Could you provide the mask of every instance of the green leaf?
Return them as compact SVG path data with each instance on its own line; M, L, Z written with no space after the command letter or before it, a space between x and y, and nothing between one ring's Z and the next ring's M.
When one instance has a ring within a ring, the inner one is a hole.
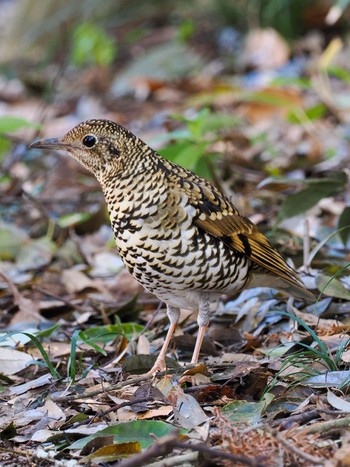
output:
M67 376L71 378L73 384L75 382L76 372L76 363L77 343L79 336L80 330L75 330L71 338L71 349L70 354L67 365Z
M9 140L5 137L0 137L0 162L2 161L4 154L8 152L10 150L11 146L11 144Z
M247 424L255 425L259 423L262 415L266 409L266 408L272 401L274 397L271 393L266 393L263 400L257 403L238 400L230 403L223 407L221 411L225 418L227 418L230 422L235 423L243 423Z
M344 286L337 278L325 275L326 274L321 274L316 277L316 284L319 290L325 295L332 297L348 300L350 300L350 291L345 288Z
M146 449L155 442L156 439L167 435L177 430L177 428L171 424L160 421L148 420L134 420L136 421L123 422L110 426L91 435L77 441L70 446L70 449L82 449L89 442L93 439L98 437L114 435L114 443L120 443L139 442L142 449ZM184 435L188 433L188 430L183 429L179 432Z
M122 323L118 324L114 324L102 326L98 326L89 328L84 331L85 338L94 339L96 342L105 343L105 344L114 340L116 336L120 336L121 335L125 336L127 340L129 340L136 335L140 334L144 330L144 326L139 324L129 323Z
M0 133L7 133L14 132L22 128L34 128L39 129L41 125L35 124L37 123L30 122L27 120L19 117L9 116L3 116L1 117L0 118Z
M208 114L202 123L202 133L205 134L209 132L216 132L221 131L225 129L235 128L240 124L241 120L239 117L223 112L214 112Z
M212 158L212 156L216 156L217 155L211 154L200 158L197 163L195 167L195 173L205 178L210 180L213 178L213 174L210 169L209 162Z
M334 179L324 179L309 181L307 182L308 186L296 193L289 195L282 204L277 220L277 222L281 222L281 221L305 212L317 204L323 198L341 193L345 189L346 183L346 175L342 173L344 176L335 177Z
M198 144L194 143L188 144L175 158L174 162L179 165L188 169L194 171L196 166L203 155L205 151L207 145L206 141Z
M174 145L170 145L160 151L159 151L162 156L175 163L180 165L185 168L193 171L198 163L200 159L203 155L208 144L207 142L198 143L189 141L185 141Z
M68 228L76 225L85 222L91 218L91 214L86 212L79 212L77 213L71 213L63 215L59 218L58 223L59 227L64 228Z
M298 88L299 89L310 89L311 87L311 80L308 78L301 78L282 76L283 77L278 77L274 79L271 81L271 85L278 87L289 86L294 86Z
M340 238L344 245L345 246L346 246L349 238L350 232L350 206L346 206L343 211L339 218L337 227L339 231L338 234Z
M268 177L261 181L258 186L260 188L270 184L278 185L278 184L294 186L301 186L299 185L312 186L326 183L335 184L341 186L341 191L345 188L347 184L347 174L343 171L338 172L332 172L328 177L320 178L308 178L304 179L298 178L291 178L283 176L274 176Z
M194 22L190 19L186 19L181 22L181 23L178 28L177 35L180 41L185 42L186 42L190 39L194 32L195 31L195 27Z
M73 36L72 61L75 65L80 66L91 64L96 65L107 66L111 64L116 56L117 49L116 44L114 39L106 34L103 29L100 28L94 24L90 23L81 23L75 30Z
M288 121L292 123L302 123L306 120L313 121L318 120L326 115L327 109L326 105L322 103L319 103L307 109L303 110L298 109L298 111L294 110L291 111L288 116Z
M79 336L79 337L83 342L91 347L96 351L100 353L105 356L107 355L106 351L101 347L94 343L96 342L93 341L98 340L99 336L95 338L92 338L88 337L84 331L80 331Z
M0 440L3 441L8 440L16 436L17 435L17 431L12 421L10 424L8 424L5 428L0 431Z
M52 326L42 331L38 332L35 334L37 338L50 337L54 331L61 327L62 323L57 323Z
M327 68L327 73L332 76L334 76L339 79L349 84L350 84L350 75L349 71L342 67L338 66L331 66Z
M27 235L24 231L13 225L9 224L4 224L0 223L0 260L13 260L16 256L19 251L26 242L30 241Z

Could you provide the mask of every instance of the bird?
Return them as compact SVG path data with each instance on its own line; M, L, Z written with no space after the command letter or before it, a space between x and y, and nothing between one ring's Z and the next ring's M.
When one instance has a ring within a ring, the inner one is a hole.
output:
M164 343L154 364L148 374L153 376L166 369L165 358L170 342L179 320L181 308L197 313L198 331L191 362L197 365L202 343L209 324L210 317L218 307L222 296L236 294L247 288L258 287L271 287L303 301L314 301L314 296L305 287L297 272L288 264L280 252L274 248L257 226L240 212L228 198L208 180L164 158L129 130L112 121L103 119L91 119L78 124L61 138L42 139L31 144L30 148L64 150L94 175L102 187L118 252L127 269L142 286L166 304L169 325Z

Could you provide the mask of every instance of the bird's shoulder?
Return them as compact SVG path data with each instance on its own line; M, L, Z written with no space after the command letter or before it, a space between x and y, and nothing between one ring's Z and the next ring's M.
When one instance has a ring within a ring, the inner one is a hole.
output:
M230 200L230 199L223 194L209 181L180 166L168 161L162 161L163 169L166 171L168 188L171 194L175 195L186 196L190 205L194 208L196 213L194 221L198 227L213 235L220 237L230 236L233 234L251 234L255 228L254 224L239 211Z

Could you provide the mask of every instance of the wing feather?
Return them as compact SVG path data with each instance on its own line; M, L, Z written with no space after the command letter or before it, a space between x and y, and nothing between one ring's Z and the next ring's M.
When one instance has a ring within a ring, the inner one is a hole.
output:
M256 265L258 270L262 268L265 273L277 276L277 288L281 288L280 284L286 282L290 285L291 294L308 299L314 299L313 295L305 289L303 283L294 269L289 266L284 258L271 244L258 228L235 207L228 198L219 192L211 183L187 170L168 162L171 166L171 171L169 170L170 183L172 190L179 191L188 196L190 204L195 208L197 215L194 220L195 224L202 230L222 241L233 250L245 254ZM270 284L273 288L273 279Z

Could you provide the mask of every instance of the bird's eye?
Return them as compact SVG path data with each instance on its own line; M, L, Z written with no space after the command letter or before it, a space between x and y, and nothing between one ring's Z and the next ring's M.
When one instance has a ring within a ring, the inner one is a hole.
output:
M95 145L97 141L95 137L96 136L90 135L86 135L83 139L82 141L83 145L89 148L91 148Z

